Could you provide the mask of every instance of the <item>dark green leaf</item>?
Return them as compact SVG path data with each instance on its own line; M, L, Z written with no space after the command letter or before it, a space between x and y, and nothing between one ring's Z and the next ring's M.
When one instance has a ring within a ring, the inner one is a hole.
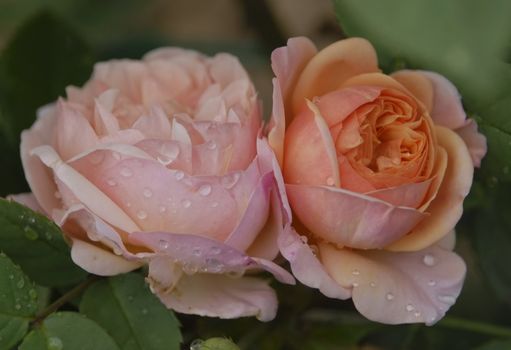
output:
M37 283L44 286L64 286L80 281L86 276L86 272L73 263L70 256L69 248L63 238L62 233L56 225L45 217L15 202L0 199L0 249L10 256L16 263L20 265L25 273Z
M239 350L240 348L234 343L230 339L223 338L217 337L219 338L211 338L205 341L201 340L196 340L192 342L190 346L190 350Z
M37 328L29 333L19 348L21 350L100 350L118 350L120 349L109 335L99 326L91 320L80 314L71 312L60 312L51 315Z
M0 349L8 349L15 345L27 332L30 319L34 316L37 309L37 292L34 285L23 273L19 267L15 265L5 254L0 253Z
M86 291L80 305L80 311L101 325L116 341L120 348L127 350L177 350L182 340L179 329L179 323L171 311L166 309L156 297L150 292L141 275L134 273L114 277L97 282Z
M507 350L511 349L511 340L506 340L508 341L493 341L482 346L477 348L477 350Z

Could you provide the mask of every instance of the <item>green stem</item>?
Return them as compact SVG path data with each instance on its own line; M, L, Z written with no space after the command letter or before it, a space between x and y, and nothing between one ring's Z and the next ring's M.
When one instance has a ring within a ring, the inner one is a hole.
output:
M94 275L90 275L88 278L64 294L59 298L49 305L39 313L31 323L33 325L38 324L51 314L70 301L78 296L88 287L97 280L101 277Z
M504 337L511 338L511 328L496 325L492 324L474 321L464 319L451 316L447 316L441 321L437 325L439 326L453 329L469 331L498 337Z

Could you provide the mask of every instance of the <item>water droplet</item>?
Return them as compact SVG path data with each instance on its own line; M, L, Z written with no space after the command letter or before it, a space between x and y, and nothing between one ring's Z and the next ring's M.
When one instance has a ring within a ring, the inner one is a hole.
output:
M437 298L439 301L448 304L454 304L456 299L453 296L449 295L439 295Z
M100 164L104 159L104 153L102 152L93 152L93 153L89 155L89 160L91 164L96 165Z
M179 146L173 143L166 143L161 146L160 151L161 156L157 158L159 161L165 165L167 165L173 162L179 155L180 151Z
M36 299L37 297L37 293L35 289L30 289L29 292L28 292L31 299Z
M406 306L406 310L409 312L413 311L414 309L415 311L415 307L411 304L407 304Z
M375 286L376 288L376 283L374 282L370 282L370 286L374 288Z
M35 240L39 237L37 232L30 227L29 226L25 226L23 230L24 230L25 237L30 240Z
M159 243L159 247L162 249L167 249L169 246L169 242L165 240L160 240Z
M141 312L143 315L147 315L148 314L148 310L145 308L144 307L141 311Z
M220 272L223 268L224 267L220 260L219 260L215 258L207 258L206 261L207 266L206 268L207 272L216 273Z
M25 282L23 278L19 280L16 284L16 286L20 289L24 287L25 286Z
M192 252L193 255L198 257L201 256L202 252L201 248L197 247L193 249Z
M235 186L238 181L239 181L240 175L239 173L235 172L236 173L229 174L223 177L221 181L223 186L227 189L230 189Z
M141 210L137 212L137 217L142 220L147 218L147 216L148 216L146 212L142 210Z
M414 316L418 318L419 317L421 316L421 312L420 311L416 311L414 314Z
M195 339L190 345L190 350L200 350L204 342L204 341L200 339Z
M120 174L124 177L131 177L133 174L132 170L126 167L123 167L120 172Z
M177 171L175 174L176 181L177 180L179 181L184 178L185 175L183 171Z
M352 272L352 275L356 275L354 276L359 275L360 275L360 271L356 269L355 268Z
M359 283L355 282L353 282L352 285L354 288L359 286Z
M429 281L428 282L428 286L435 286L436 285L436 281L432 280L431 280Z
M393 300L394 299L394 295L391 293L387 293L386 295L386 299L389 301Z
M117 184L117 182L113 179L111 178L107 180L107 184L112 187L116 186Z
M215 203L214 201L211 205L211 207L215 208L218 207L219 203L215 201Z
M160 213L163 213L168 209L164 206L160 206L159 209Z
M326 180L326 184L329 186L333 186L335 183L334 179L332 177L328 177Z
M434 256L430 254L425 254L423 258L423 263L427 266L434 266L436 262L435 258Z
M210 253L213 255L217 255L221 253L221 248L217 246L213 246L210 250Z
M185 200L181 200L183 201L181 202L184 208L189 208L191 205L192 204L190 200L186 199L183 199Z
M20 310L21 309L21 305L19 304L15 304L15 308L16 310Z
M205 185L201 185L198 191L203 196L207 196L212 192L212 188L211 185L207 184L203 184Z
M215 142L216 141L210 141L207 143L207 147L209 150L213 150L217 148L217 146Z
M145 188L143 191L143 193L144 197L148 198L152 197L153 193L149 188Z

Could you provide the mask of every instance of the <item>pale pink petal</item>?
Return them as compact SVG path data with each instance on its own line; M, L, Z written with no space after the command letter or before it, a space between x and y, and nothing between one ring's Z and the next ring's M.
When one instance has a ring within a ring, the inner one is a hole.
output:
M72 239L71 256L72 260L79 266L88 272L96 275L105 276L112 276L131 271L140 267L140 263L127 260L95 245L76 239Z
M270 321L275 317L277 310L277 297L272 288L268 285L268 281L251 277L233 278L221 275L201 274L192 276L183 275L174 289L165 293L157 291L157 295L167 307L181 313L230 319L249 316L253 316L262 321Z
M171 292L175 287L184 273L179 264L175 263L170 259L166 257L161 257L155 256L149 260L149 267L147 280L153 293L161 295Z
M70 166L64 163L53 149L49 146L41 146L31 151L33 154L39 157L44 164L53 170L55 177L69 188L79 200L81 202L97 215L113 225L126 231L130 232L138 230L138 226L128 217L124 211L120 208L104 193L82 175Z
M249 79L248 75L245 70L236 57L229 54L220 53L216 55L211 59L209 61L209 71L212 77L214 82L218 83L224 88L228 86L232 82L239 80L247 80Z
M425 323L430 326L443 317L445 313L455 302L461 290L466 270L463 260L453 252L434 246L419 251L407 253L386 252L377 250L361 251L345 249L340 249L328 244L321 244L319 249L322 262L329 273L341 286L352 289L352 299L359 312L370 320L390 324L415 323Z
M144 246L157 253L157 256L166 257L179 264L187 274L207 273L212 274L221 274L242 275L246 270L263 269L273 274L280 282L291 284L295 282L290 274L281 267L270 261L258 258L252 258L240 251L228 245L201 236L177 234L166 232L136 232L129 235L129 241L135 245Z
M424 201L432 183L432 178L421 182L405 184L400 186L367 192L364 194L376 198L394 205L415 208L419 208Z
M46 214L51 214L52 210L60 205L59 201L55 196L57 188L53 180L53 173L42 163L38 157L35 157L30 154L32 149L42 145L54 145L55 128L57 123L56 106L52 104L39 109L38 112L38 117L31 129L22 132L20 150L22 163L26 179L34 195Z
M293 92L292 101L292 107L293 113L298 113L305 99L311 99L317 96L321 96L328 92L338 89L344 81L350 78L364 73L379 72L376 53L373 47L367 40L360 38L351 38L344 40L338 41L323 49L311 59L303 70L297 82Z
M466 118L465 112L461 103L461 97L455 86L447 79L443 76L437 73L429 71L416 71L425 76L432 82L434 92L433 103L433 107L431 112L431 116L435 124L449 128L453 130L464 126Z
M324 186L316 186L294 185L287 184L286 188L291 205L296 215L304 225L316 235L330 242L361 249L382 248L402 237L412 230L421 221L426 215L412 208L396 206L372 197L336 188Z
M284 152L284 137L286 125L286 119L284 107L284 103L281 88L276 78L272 79L273 89L273 97L272 95L273 104L271 117L267 127L268 133L268 141L274 151L280 165L283 166Z
M184 144L176 141L151 139L146 139L136 144L136 148L143 150L162 165L170 169L178 169L188 173L192 173L192 150L193 146ZM219 156L218 152L209 152L210 159L215 159Z
M16 194L7 196L7 199L16 202L29 208L39 213L44 214L44 211L37 201L36 197L31 193L19 193L21 194Z
M455 226L462 214L463 210L463 201L469 192L472 184L472 179L474 170L472 160L463 140L456 133L445 127L437 126L436 131L439 145L444 148L448 156L447 169L437 195L430 205L426 210L430 215L426 218L407 235L391 245L388 249L398 251L415 251L427 247L440 239L449 233Z
M120 130L119 124L115 115L113 115L112 111L109 107L102 104L99 99L95 99L94 120L94 124L95 130L97 134L102 136L115 133ZM118 91L116 90L109 90L102 94L112 91Z
M317 289L327 297L339 299L348 299L351 295L350 290L339 285L326 271L308 244L295 232L293 228L287 227L282 233L278 241L281 254L289 261L293 275L302 283L307 286Z
M467 119L465 125L455 130L457 134L461 137L467 146L472 159L473 163L475 167L480 167L482 158L486 155L487 149L487 145L486 138L483 134L478 132L477 123L472 119Z
M57 125L56 126L57 130L56 134L57 138L57 149L63 160L67 160L78 154L83 152L90 148L94 147L98 142L98 138L94 130L85 117L75 110L67 103L63 102L59 102L58 107Z
M135 122L132 127L139 130L144 134L146 138L153 139L171 139L171 127L167 116L163 110L158 107L152 109L151 114L142 116Z

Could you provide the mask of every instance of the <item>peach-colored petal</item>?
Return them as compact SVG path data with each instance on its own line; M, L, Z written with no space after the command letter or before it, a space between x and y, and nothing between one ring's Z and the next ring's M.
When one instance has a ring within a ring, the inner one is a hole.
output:
M103 276L112 276L128 272L140 267L140 263L132 261L129 261L106 250L78 239L72 239L71 256L72 260L79 266L85 270L93 274Z
M401 83L389 76L381 73L375 72L368 72L370 73L365 73L354 76L342 82L343 83L336 88L339 89L358 87L367 87L367 86L380 88L380 90L385 89L391 89L397 90L404 93L408 95L412 95L412 93L405 88Z
M311 247L296 233L292 227L288 226L281 234L278 241L281 254L289 261L293 274L300 282L309 287L318 289L321 293L328 297L345 300L351 296L350 290L343 287L336 283L325 270L316 256L312 251Z
M414 323L424 323L431 325L437 322L454 303L461 290L466 270L463 260L453 252L434 246L419 251L402 253L388 252L375 250L363 251L340 249L328 244L320 244L319 249L322 262L329 273L341 286L352 289L352 299L359 312L371 320L391 324Z
M167 307L181 313L229 319L249 316L253 316L262 321L270 321L275 317L277 310L277 298L275 293L265 280L250 277L234 278L221 275L201 274L192 276L183 275L176 286L172 290L164 291L156 290L156 294Z
M467 146L472 159L473 163L475 167L480 167L482 158L486 155L487 151L487 146L486 137L482 133L478 132L477 123L472 119L467 119L465 125L455 130L457 134L461 137Z
M337 162L334 143L328 129L328 127L317 109L313 104L309 102L309 110L301 114L293 120L287 131L285 143L284 171L286 183L297 184L316 185L325 184L331 186L340 186L339 168Z
M431 214L418 225L406 236L391 245L387 249L395 251L415 251L426 247L437 241L450 232L455 226L462 214L463 210L463 201L470 190L474 170L471 157L463 140L456 133L445 127L437 126L436 129L439 145L446 150L448 157L447 167L445 176L437 195L426 211Z
M53 145L54 134L57 121L56 106L52 104L38 109L38 118L30 130L26 130L22 132L20 150L22 163L26 179L35 197L46 214L51 214L52 210L60 205L59 201L55 196L57 188L53 180L53 176L51 170L46 167L37 156L35 157L30 154L32 149L42 145Z
M298 113L305 99L311 99L317 96L321 96L340 87L343 82L352 77L364 73L375 72L379 72L375 50L367 40L360 38L351 38L334 43L322 50L310 60L299 77L292 95L292 110L294 114Z
M394 205L414 208L418 208L423 202L429 190L432 180L432 178L421 182L406 184L400 186L367 192L364 194L376 198Z
M461 97L455 86L447 79L443 76L437 73L429 71L416 71L430 80L433 86L434 94L431 116L435 124L449 128L453 130L461 127L465 124L466 116L465 112L461 103Z
M44 214L44 211L37 201L36 197L31 193L22 193L18 194L12 195L7 196L7 199L16 202L29 208L39 213Z
M391 74L391 77L396 80L405 87L419 100L424 104L427 110L431 113L433 109L434 101L434 90L433 85L430 79L429 79L419 72L411 70L401 70Z
M300 220L311 232L325 240L338 244L363 249L382 248L404 236L424 218L424 214L412 208L395 206L375 198L337 188L322 186L291 185L287 183L286 188L292 208Z

